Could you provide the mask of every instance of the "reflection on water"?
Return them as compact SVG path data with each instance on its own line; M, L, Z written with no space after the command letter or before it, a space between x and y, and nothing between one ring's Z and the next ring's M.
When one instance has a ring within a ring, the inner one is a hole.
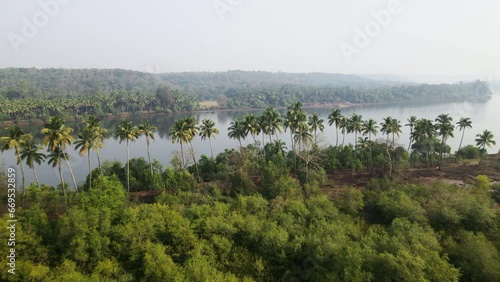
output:
M473 124L473 129L467 131L464 138L464 144L474 144L475 135L486 129L492 131L496 138L497 146L488 150L491 152L497 152L500 145L500 95L494 95L489 101L481 102L447 102L425 103L370 105L342 109L343 114L347 116L353 113L361 114L364 119L373 118L379 122L385 117L389 116L399 119L404 126L406 119L412 115L422 118L428 118L434 120L439 114L446 113L450 114L455 122L462 117L471 117ZM155 138L150 147L152 156L165 166L169 164L173 152L180 150L179 144L173 144L169 136L169 131L174 121L189 114L168 115L164 114L137 116L128 117L134 124L138 124L144 120L148 120L158 128ZM215 121L220 133L213 142L214 153L222 152L226 148L234 148L238 147L238 142L227 137L227 129L231 121L238 118L242 118L245 113L260 115L263 110L240 110L236 111L229 111L205 112L192 114L200 123L203 118L209 118ZM110 135L104 142L105 147L101 151L101 160L118 160L124 163L126 159L126 144L119 144L113 133L121 119L115 118L104 120L104 126L110 130ZM72 165L77 181L83 181L88 173L86 156L81 157L75 150L69 150ZM335 128L327 126L327 117L331 110L327 108L318 108L314 109L306 109L309 114L318 113L325 121L325 129L320 139L330 144L335 144ZM44 164L37 167L41 182L54 185L59 183L57 170ZM130 158L147 157L145 140L144 136L135 142L130 143ZM198 157L201 154L210 155L208 140L203 141L198 137L192 142ZM8 166L12 166L16 164L13 152L5 152L0 154L0 160ZM37 138L42 139L40 124L22 126L25 131L32 134ZM403 132L397 141L406 147L409 139L409 127L403 127ZM461 134L456 129L455 137L448 142L453 151L457 149ZM79 122L68 122L67 125L74 128L76 133L84 125ZM280 137L290 149L290 137L288 133L284 133ZM26 178L28 183L33 181L32 171L26 170ZM354 142L354 135L347 135L346 142ZM96 167L98 163L94 155L92 161L92 167ZM65 171L64 178L69 181L69 172ZM243 144L248 144L252 142L249 137ZM287 109L279 109L280 113L284 114ZM377 138L383 138L379 134Z

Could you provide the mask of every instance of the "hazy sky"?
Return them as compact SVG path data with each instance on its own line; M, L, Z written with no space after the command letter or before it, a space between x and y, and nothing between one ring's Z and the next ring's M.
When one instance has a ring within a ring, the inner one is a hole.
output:
M341 0L144 0L84 0L0 0L0 67L23 67L106 68L121 68L152 72L207 71L222 71L234 69L297 72L380 73L390 73L408 76L442 75L451 77L466 76L500 79L500 1L496 0L418 0ZM363 31L362 36L356 29Z

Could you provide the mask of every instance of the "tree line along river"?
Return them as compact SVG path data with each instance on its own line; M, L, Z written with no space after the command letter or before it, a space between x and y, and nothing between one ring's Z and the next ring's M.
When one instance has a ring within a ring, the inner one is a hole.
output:
M462 117L471 117L472 129L466 129L463 144L475 144L474 138L485 129L490 130L497 139L497 145L488 149L489 154L499 152L500 122L500 95L494 95L488 101L480 102L442 102L436 103L428 102L405 104L386 104L350 107L341 109L343 115L347 117L353 113L361 115L364 120L371 118L376 120L378 124L387 116L400 120L402 125L406 124L406 120L411 116L433 120L440 114L449 114L453 119L453 125ZM199 122L205 118L212 119L221 133L212 140L214 155L228 148L238 148L239 142L228 137L228 128L233 120L242 118L247 112L259 116L264 109L245 111L223 111L205 112L177 115L163 115L132 116L128 118L135 126L146 119L158 129L155 135L155 141L150 144L151 157L157 160L165 166L169 165L173 151L180 151L180 145L172 142L168 132L175 121L187 115L191 115ZM104 148L100 150L101 161L110 160L117 160L126 163L126 148L125 143L119 144L119 140L115 138L113 133L120 119L107 119L102 125L110 131L104 142ZM318 134L318 138L324 145L335 145L336 132L334 126L328 126L328 117L332 109L326 108L304 108L309 115L316 113L324 120L325 128L323 132ZM70 160L77 182L83 182L88 173L87 157L79 155L73 146L66 151L70 154ZM58 185L59 179L57 168L54 168L43 162L41 166L36 166L41 184ZM136 158L143 157L147 159L146 141L143 136L134 142L130 142L130 158ZM208 140L202 140L197 136L193 141L193 145L197 158L202 154L210 156L210 148ZM0 153L0 161L7 167L17 166L14 151L10 150ZM410 128L403 126L401 134L397 137L396 142L406 148L409 142ZM41 139L41 125L23 125L22 129L36 138ZM456 128L454 132L455 137L448 140L452 152L456 151L460 142L461 132ZM66 125L75 129L73 136L83 126L83 122L67 122ZM279 138L287 144L287 148L291 149L289 133L279 134ZM33 175L27 169L26 174L26 184L34 181ZM69 170L63 165L63 171L66 182L70 183ZM354 134L347 134L345 143L354 143ZM92 169L98 166L96 157L92 156ZM253 143L253 139L249 136L242 145ZM284 115L287 109L279 109L280 114ZM386 138L380 132L375 138Z

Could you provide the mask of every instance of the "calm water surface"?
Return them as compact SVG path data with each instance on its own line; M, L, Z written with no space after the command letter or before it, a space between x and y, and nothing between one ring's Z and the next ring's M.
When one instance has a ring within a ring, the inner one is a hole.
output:
M385 117L389 116L401 120L404 126L408 117L414 115L420 118L426 118L434 120L439 114L446 113L451 114L455 123L462 117L470 117L474 127L466 131L463 144L473 144L476 134L480 133L485 129L492 131L497 142L496 146L487 150L491 153L498 152L500 147L500 93L485 102L447 102L377 105L348 108L341 110L345 116L355 113L362 115L363 119L373 118L379 122ZM136 124L140 123L143 119L147 119L158 128L154 142L150 144L151 156L159 161L165 166L169 165L173 152L180 150L180 144L172 144L168 132L174 121L186 115L156 115L145 117L131 117L130 119ZM212 141L215 154L222 152L226 148L237 148L238 142L227 137L227 129L231 121L241 117L247 112L237 111L200 113L192 114L200 121L205 118L209 118L215 121L221 133ZM121 144L114 137L110 137L103 142L105 146L101 151L101 160L117 160L126 163L126 147L125 142ZM70 155L70 162L78 182L82 182L88 173L87 156L82 157L72 148L67 150ZM324 144L335 144L335 128L327 126L327 117L332 109L320 108L310 108L306 110L308 114L317 113L325 120L325 131L317 136ZM45 164L36 167L41 182L51 185L59 184L58 170ZM130 158L143 157L147 159L146 144L144 136L135 142L130 143ZM198 137L192 142L198 157L202 154L211 155L208 140L203 141ZM4 163L6 167L16 167L16 161L13 151L0 153L0 163ZM41 126L31 125L22 127L25 131L31 133L38 138L41 138ZM409 127L403 127L403 132L398 139L398 143L408 147ZM454 152L457 148L460 141L461 134L456 128L455 137L447 141ZM104 121L104 126L112 132L120 120L115 119ZM35 180L31 170L25 169L27 184ZM289 147L290 139L289 132L279 136ZM71 183L69 172L67 168L63 166L65 182ZM82 125L78 123L66 123L77 131ZM92 168L97 167L97 159L93 152L92 157ZM354 134L346 136L346 143L354 141ZM250 136L243 144L249 144L254 141ZM263 110L254 110L248 112L257 115ZM20 172L18 172L18 180L20 185ZM377 138L384 137L379 134ZM281 109L282 114L286 111Z

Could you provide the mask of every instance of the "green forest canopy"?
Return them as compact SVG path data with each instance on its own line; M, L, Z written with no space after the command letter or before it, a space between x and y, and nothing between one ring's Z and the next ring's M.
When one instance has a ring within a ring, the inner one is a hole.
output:
M102 69L23 69L9 68L0 70L0 120L20 120L44 119L52 115L71 117L86 115L113 115L125 113L190 111L199 109L198 101L217 100L220 108L260 108L268 106L286 106L296 101L304 103L336 103L340 102L363 103L451 100L461 100L465 99L480 100L488 99L492 94L487 82L478 81L453 84L403 84L396 82L371 80L352 75L314 73L302 74L233 71L214 73L177 73L155 74L116 69L110 70Z

